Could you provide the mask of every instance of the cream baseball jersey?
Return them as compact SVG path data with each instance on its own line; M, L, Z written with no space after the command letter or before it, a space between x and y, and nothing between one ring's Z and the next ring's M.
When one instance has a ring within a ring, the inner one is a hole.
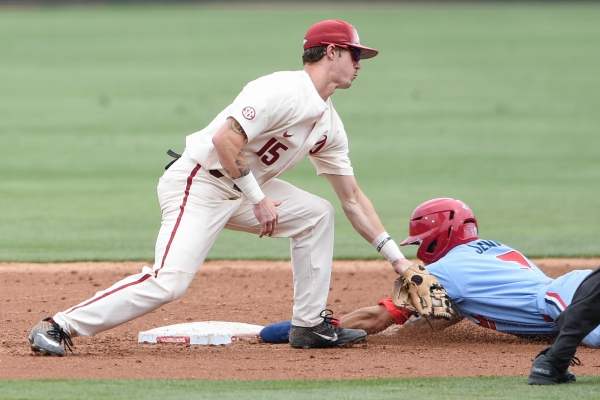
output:
M330 99L323 101L316 90L308 74L303 71L283 71L264 76L248 83L234 101L226 108L204 129L188 136L186 140L186 148L190 158L207 169L222 169L221 165L211 139L230 116L235 118L245 131L248 139L244 149L250 168L260 185L286 172L308 155L316 168L318 174L352 175L353 171L348 155L348 143L343 124L332 104Z

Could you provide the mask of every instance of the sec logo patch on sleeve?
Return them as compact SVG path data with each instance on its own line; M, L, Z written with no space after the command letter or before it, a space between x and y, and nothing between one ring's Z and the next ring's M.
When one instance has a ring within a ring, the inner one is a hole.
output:
M255 110L251 107L245 107L242 111L242 116L248 120L253 120L256 115L256 114Z

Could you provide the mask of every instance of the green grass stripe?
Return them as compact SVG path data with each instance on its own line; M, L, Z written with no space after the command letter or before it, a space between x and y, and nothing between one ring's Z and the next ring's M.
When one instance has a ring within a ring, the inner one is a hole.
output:
M283 381L209 381L187 380L24 380L0 381L0 399L41 399L50 397L57 400L64 399L206 399L211 398L232 399L399 399L425 398L430 400L445 399L538 399L542 400L565 399L596 399L600 385L600 376L580 376L575 384L548 387L528 386L525 377L426 378L412 379L368 379L333 381L314 381L289 380Z

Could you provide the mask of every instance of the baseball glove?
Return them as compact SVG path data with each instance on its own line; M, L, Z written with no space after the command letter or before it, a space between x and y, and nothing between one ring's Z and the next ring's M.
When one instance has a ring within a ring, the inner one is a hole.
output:
M417 313L422 316L440 318L448 320L456 313L448 296L445 290L436 278L432 275L423 267L414 263L404 274L395 280L392 292L392 301L395 306L399 308L404 308L413 313Z

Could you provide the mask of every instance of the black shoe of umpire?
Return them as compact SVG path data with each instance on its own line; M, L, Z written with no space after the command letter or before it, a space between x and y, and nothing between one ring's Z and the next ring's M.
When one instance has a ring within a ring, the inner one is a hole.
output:
M361 342L365 340L367 335L366 331L359 329L350 329L340 328L332 324L333 320L330 316L334 313L330 310L324 310L321 314L323 321L319 325L312 327L301 327L292 325L290 330L289 341L291 347L304 349L315 348L322 348L341 347L355 343Z
M547 353L551 348L546 348L539 353L534 360L529 377L528 382L529 385L552 385L564 383L572 383L576 382L575 375L570 372L567 367L558 365L557 361L552 356L548 356ZM580 363L578 358L574 357L570 362L570 365L579 365Z

